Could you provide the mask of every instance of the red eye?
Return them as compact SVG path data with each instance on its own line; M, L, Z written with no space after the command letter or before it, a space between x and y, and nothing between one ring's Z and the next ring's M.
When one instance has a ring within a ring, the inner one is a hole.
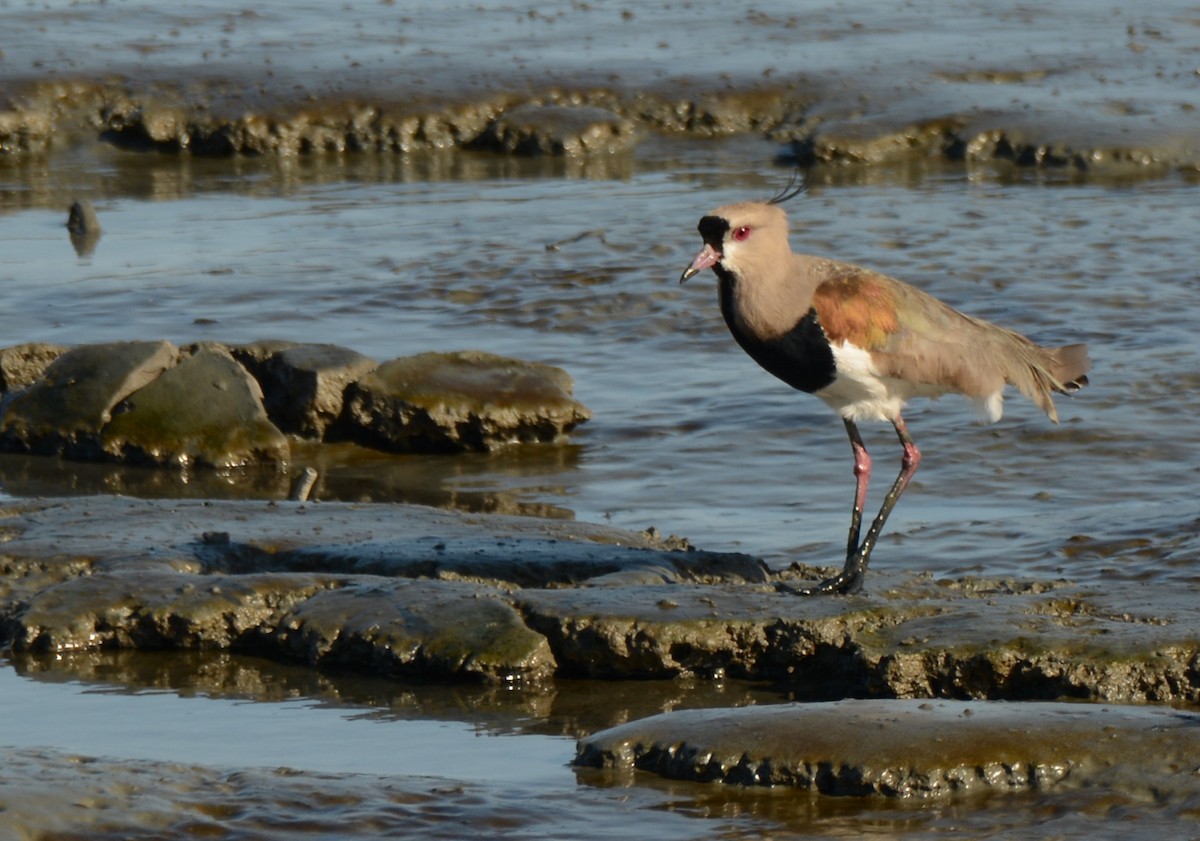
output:
M749 236L752 230L748 227L739 227L733 231L733 239L740 242L746 240Z

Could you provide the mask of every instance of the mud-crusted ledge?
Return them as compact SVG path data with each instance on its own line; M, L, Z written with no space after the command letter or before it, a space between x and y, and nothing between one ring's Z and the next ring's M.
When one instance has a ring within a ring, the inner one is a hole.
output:
M1175 172L1193 174L1200 170L1200 151L1188 129L1130 139L1103 125L1075 124L1066 132L1063 116L1050 113L1033 116L1023 109L971 108L914 118L837 116L840 110L818 107L821 91L795 81L708 90L549 87L520 94L485 90L437 101L396 99L396 94L333 99L305 96L294 102L229 104L219 92L197 88L185 99L174 86L79 80L27 83L11 95L8 109L0 111L0 155L22 157L52 152L58 138L91 134L97 141L129 149L198 156L290 156L313 154L403 154L477 148L508 155L600 160L632 150L642 137L659 134L693 137L763 136L780 142L801 165L868 166L930 160L1125 176L1135 174L1156 177Z
M5 643L19 651L66 651L95 648L224 649L375 673L492 682L538 682L558 675L595 678L733 677L780 682L796 698L1076 699L1115 702L1198 702L1200 692L1200 592L1146 581L1101 587L1058 581L935 580L925 576L876 571L866 596L803 598L775 590L780 576L746 555L703 552L643 534L561 520L460 514L417 506L176 501L94 497L12 503L4 511L0 549L0 625Z

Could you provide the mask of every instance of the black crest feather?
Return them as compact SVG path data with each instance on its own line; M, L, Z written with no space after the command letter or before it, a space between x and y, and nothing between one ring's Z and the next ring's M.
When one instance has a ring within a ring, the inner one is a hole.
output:
M773 197L769 199L767 203L773 205L781 204L797 196L806 192L808 184L807 171L801 179L800 169L796 169L792 173L790 178L786 185L777 193Z

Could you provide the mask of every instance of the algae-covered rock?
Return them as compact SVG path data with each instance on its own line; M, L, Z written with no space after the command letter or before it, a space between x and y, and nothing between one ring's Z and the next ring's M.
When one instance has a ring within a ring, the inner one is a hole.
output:
M926 798L991 789L1034 790L1061 784L1081 785L1123 773L1135 777L1164 767L1193 770L1200 745L1200 716L1172 710L1033 702L1014 704L992 702L847 700L832 702L669 712L621 725L580 740L576 765L647 770L672 778L747 785L790 786L833 795L881 795L904 798Z
M0 427L0 443L8 449L73 457L94 458L101 456L100 432L110 420L115 406L175 363L178 351L171 343L160 341L124 342L80 346L61 355L49 365L40 379L7 401Z
M27 344L0 350L0 448L80 459L226 468L256 463L285 463L290 455L285 433L322 440L331 433L384 450L439 452L488 451L517 442L554 441L591 415L571 394L572 378L559 368L475 352L424 355L396 360L377 370L375 360L337 345L267 341L231 347L212 342L179 351L167 341L87 345L69 351L54 345Z
M1066 582L950 581L880 570L870 593L846 598L801 598L775 589L788 575L771 572L744 555L659 550L646 535L566 520L468 515L418 506L327 503L310 505L93 497L8 503L0 514L0 645L170 646L211 645L368 671L486 680L533 679L551 669L560 677L627 678L722 678L767 681L796 698L819 700L843 697L1041 700L1068 698L1116 703L1197 703L1200 698L1200 593L1167 581L1085 585ZM205 586L239 594L238 581L251 589L230 608L241 631L228 635L197 615Z
M568 373L556 367L468 350L456 353L428 353L389 361L348 388L342 422L347 435L361 443L393 451L491 451L519 442L555 441L591 416L589 410L571 397L573 383Z
M254 463L285 463L290 453L287 438L268 420L258 383L226 353L210 348L202 348L123 401L102 433L102 448L109 456L166 465L201 464L221 469Z
M272 628L292 605L337 582L330 576L291 574L246 575L235 577L207 576L147 569L134 569L118 572L102 572L68 580L37 593L22 607L20 626L9 642L16 650L57 652L103 648L151 649L172 648L227 648L246 643L246 637Z
M282 620L279 641L284 653L317 665L335 665L391 674L430 674L487 681L540 680L552 675L556 666L546 638L526 627L519 613L504 600L501 591L476 584L379 579L366 579L352 586L320 594L300 604Z

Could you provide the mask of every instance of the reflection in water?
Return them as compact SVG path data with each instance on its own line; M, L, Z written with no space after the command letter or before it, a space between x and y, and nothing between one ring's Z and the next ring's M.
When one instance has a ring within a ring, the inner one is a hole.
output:
M0 803L5 803L6 826L42 832L59 824L100 839L198 832L200 828L264 839L390 837L460 838L463 825L524 837L612 838L614 828L623 836L681 840L716 836L734 841L781 838L1097 837L1119 815L1123 839L1174 838L1194 814L1197 798L1185 778L1152 793L1101 783L1082 788L1067 783L1039 792L983 792L933 800L823 796L782 786L773 789L671 781L647 772L569 767L573 738L662 711L778 702L770 689L729 682L652 681L623 683L563 682L537 690L429 685L329 674L221 653L92 652L0 662L0 687L9 713L0 724ZM54 722L31 715L31 705L71 717ZM221 757L240 759L231 767Z
M430 720L463 722L490 734L531 734L578 737L618 724L675 709L712 708L787 701L786 692L767 685L738 681L678 680L614 681L560 680L533 686L432 683L315 670L305 665L293 665L225 652L177 651L82 651L53 654L14 653L7 661L20 676L46 684L83 684L88 690L118 693L172 692L182 697L202 696L217 699L275 703L303 697L322 707L344 708L375 720Z
M43 497L106 494L162 499L286 499L295 478L310 466L319 472L310 500L415 504L474 513L499 513L573 520L573 511L545 500L561 498L567 493L562 484L578 464L581 448L575 445L524 445L493 454L403 455L384 453L348 444L319 444L292 440L293 461L286 471L270 467L252 467L233 470L184 469L178 470L104 463L70 461L53 457L0 453L0 491L15 497Z

